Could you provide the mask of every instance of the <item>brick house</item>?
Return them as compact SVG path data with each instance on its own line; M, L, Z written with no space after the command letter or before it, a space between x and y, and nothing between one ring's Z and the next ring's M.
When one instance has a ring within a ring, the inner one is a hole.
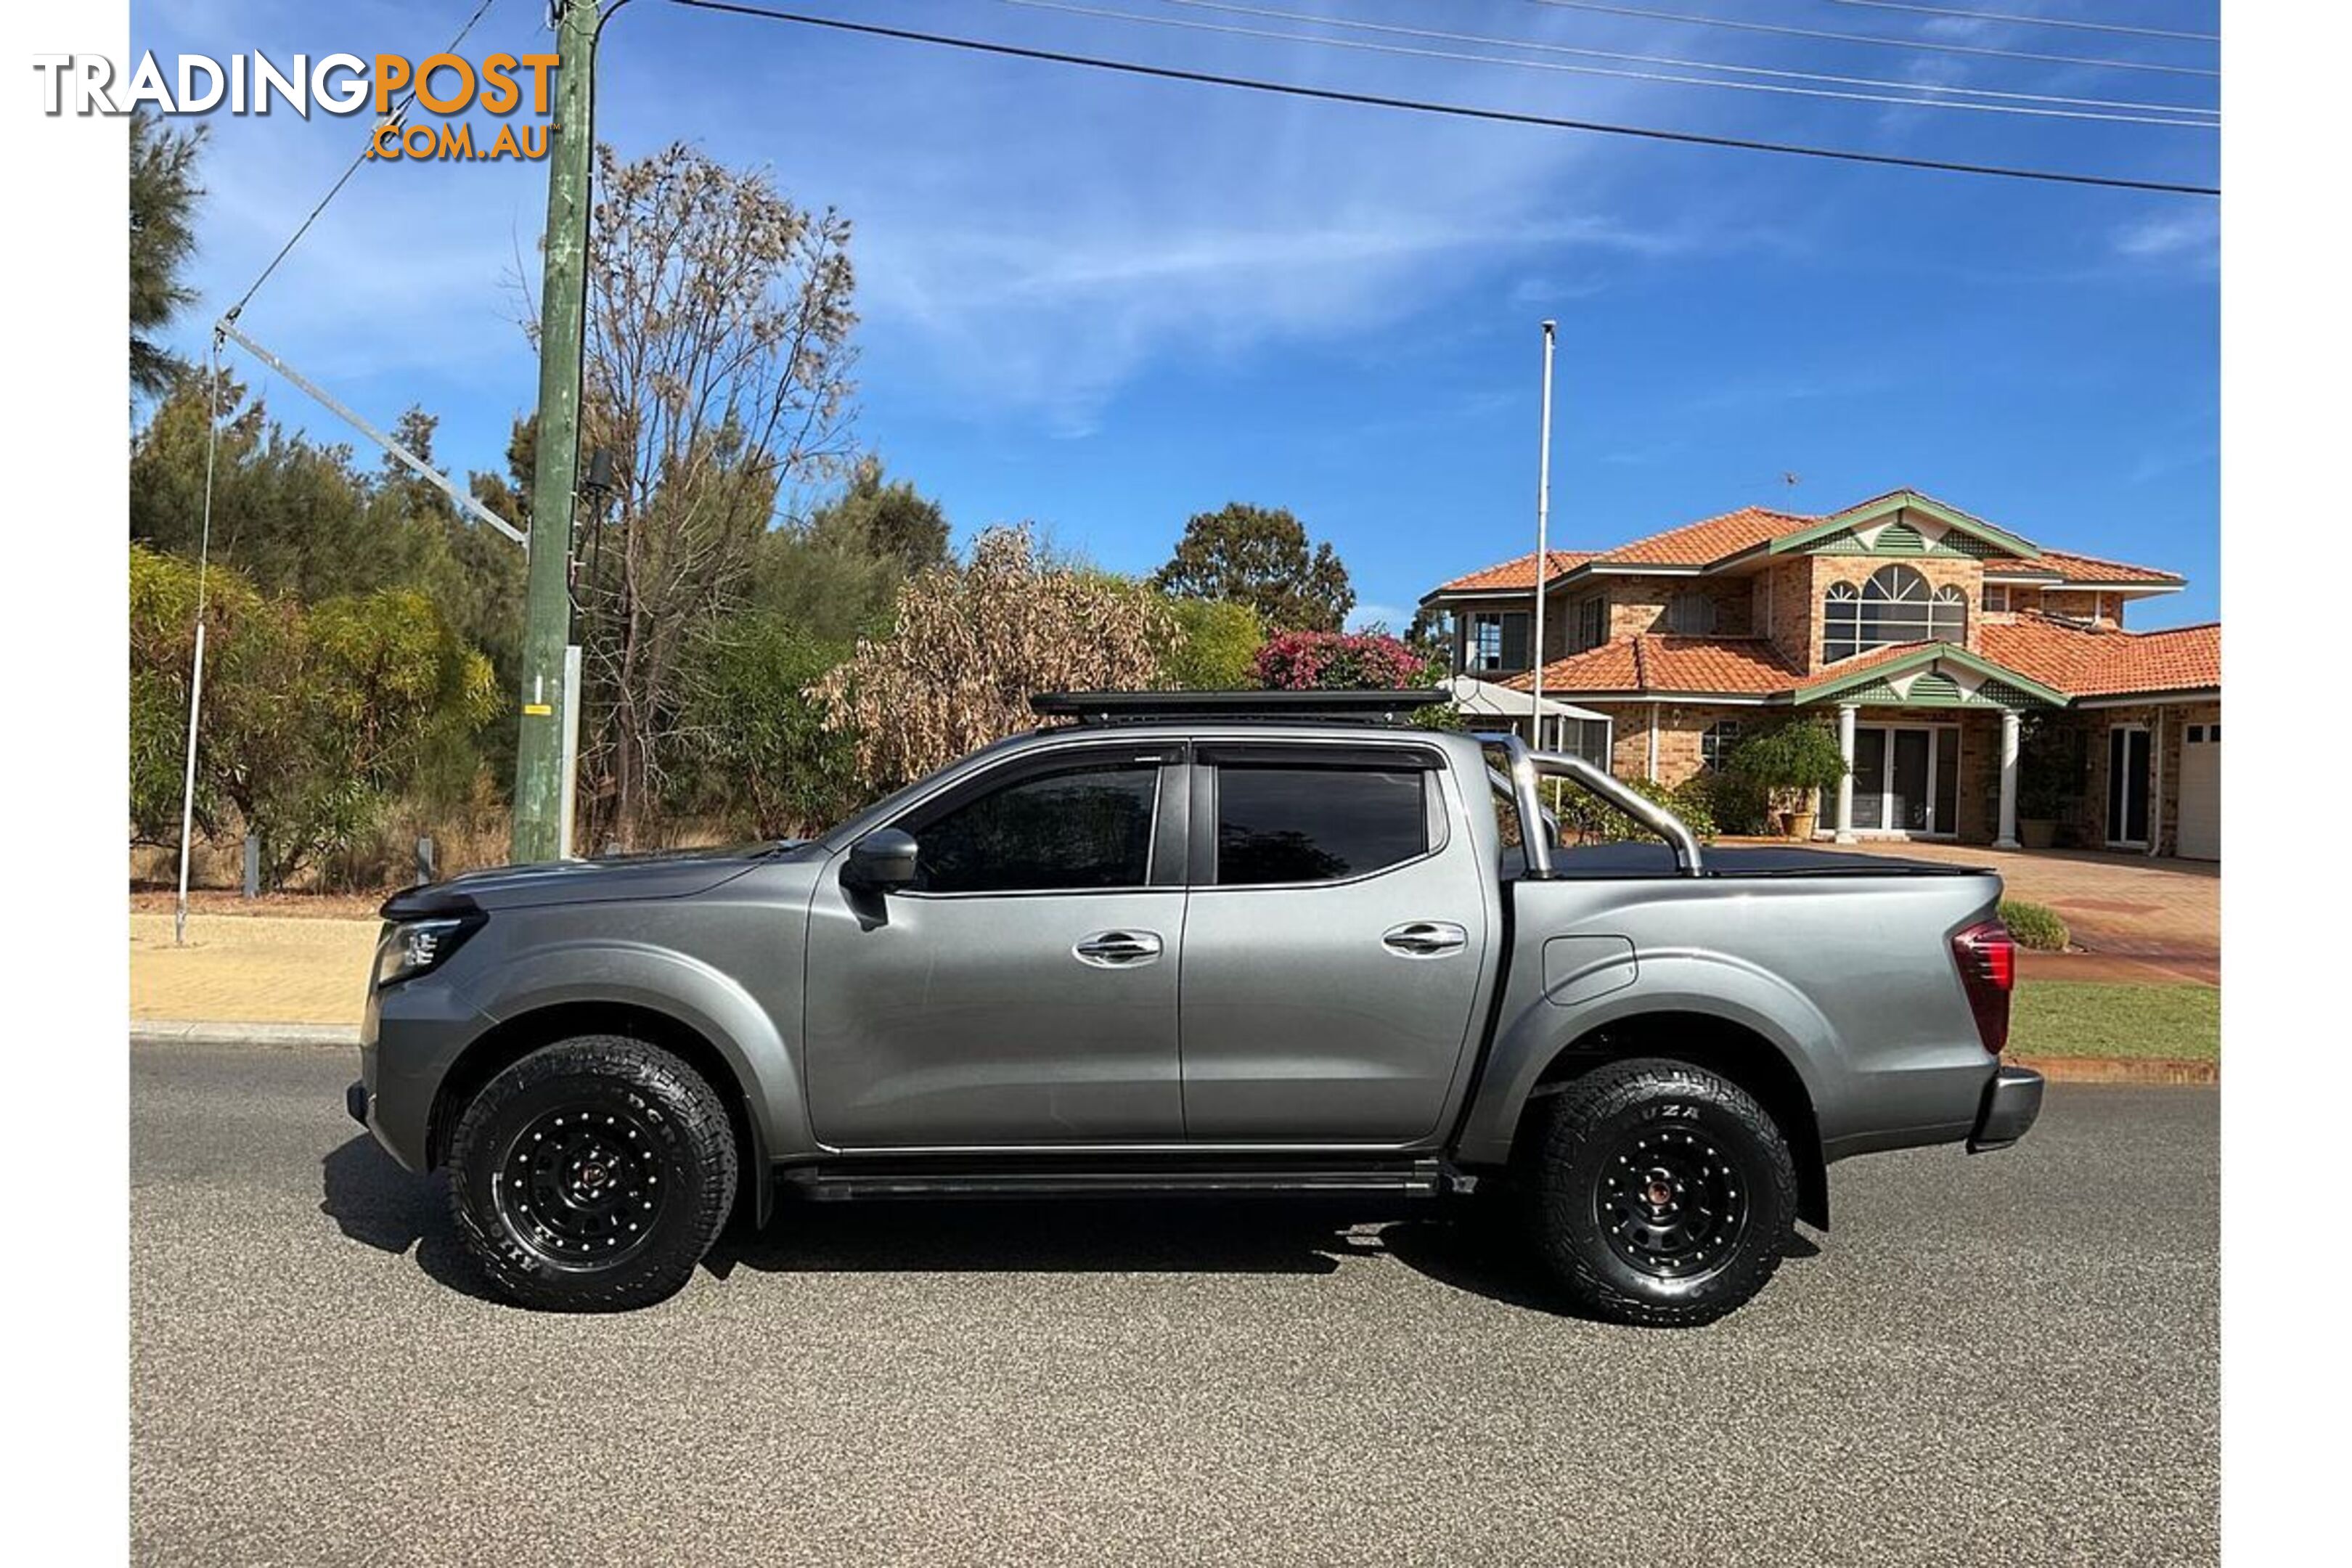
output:
M1821 813L1822 832L1843 842L1864 837L1937 837L2011 847L2018 841L2021 735L2030 727L2044 786L2026 805L2057 824L2062 844L2219 859L2220 626L2137 633L2125 629L2129 604L2181 589L2179 574L2048 548L1918 492L1901 489L1828 515L1806 516L1752 506L1601 551L1550 551L1543 574L1542 696L1598 716L1546 720L1544 742L1606 764L1615 774L1675 784L1711 766L1745 729L1792 710L1816 710L1834 722L1851 773ZM1450 641L1454 671L1527 692L1532 683L1536 559L1534 553L1448 580L1423 598L1422 609Z

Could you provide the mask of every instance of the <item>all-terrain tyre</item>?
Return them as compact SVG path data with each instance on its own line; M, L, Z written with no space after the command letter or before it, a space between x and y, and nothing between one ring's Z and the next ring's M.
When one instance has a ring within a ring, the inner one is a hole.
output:
M633 1309L664 1300L688 1280L733 1209L739 1174L737 1148L724 1105L706 1079L672 1054L639 1040L614 1036L583 1036L543 1047L501 1071L467 1104L451 1138L451 1205L460 1237L497 1291L523 1305L556 1310L593 1311Z
M1601 1065L1540 1102L1524 1152L1528 1216L1538 1253L1579 1310L1604 1320L1646 1326L1687 1326L1711 1321L1748 1300L1768 1282L1787 1248L1798 1205L1797 1179L1786 1139L1769 1113L1739 1087L1688 1063L1640 1058Z

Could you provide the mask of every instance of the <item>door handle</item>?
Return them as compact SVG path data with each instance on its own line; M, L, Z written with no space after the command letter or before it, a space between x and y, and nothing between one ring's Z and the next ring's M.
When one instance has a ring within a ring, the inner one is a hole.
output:
M1083 937L1071 952L1081 962L1097 967L1112 968L1138 967L1156 961L1162 953L1162 941L1159 933L1138 931L1108 931Z
M1381 944L1392 952L1411 958L1431 958L1441 957L1461 950L1466 945L1467 934L1464 927L1452 922L1414 921L1394 927L1383 933Z

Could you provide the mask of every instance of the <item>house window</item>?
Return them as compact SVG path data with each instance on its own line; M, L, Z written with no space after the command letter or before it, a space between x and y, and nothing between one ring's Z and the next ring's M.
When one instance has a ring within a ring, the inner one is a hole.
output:
M1612 721L1602 720L1564 720L1559 724L1565 751L1605 772L1610 772L1612 765Z
M1529 614L1522 612L1481 613L1472 616L1468 668L1481 672L1522 670L1528 664Z
M1889 645L1935 640L1963 642L1966 635L1966 597L1955 587L1932 588L1919 573L1906 566L1889 565L1874 574L1859 589L1846 583L1832 584L1825 595L1823 613L1823 661L1832 664Z
M1593 595L1580 600L1576 604L1575 650L1580 651L1598 647L1608 640L1608 601L1605 595Z
M1982 605L1985 614L2007 614L2011 610L2010 590L2007 584L1988 584L1983 588Z
M1743 727L1738 720L1722 720L1711 724L1703 731L1700 742L1702 766L1708 771L1715 771L1720 768L1726 757L1740 738Z
M1668 602L1665 615L1666 629L1677 635L1702 636L1712 635L1716 625L1717 606L1713 596L1694 590L1674 594Z

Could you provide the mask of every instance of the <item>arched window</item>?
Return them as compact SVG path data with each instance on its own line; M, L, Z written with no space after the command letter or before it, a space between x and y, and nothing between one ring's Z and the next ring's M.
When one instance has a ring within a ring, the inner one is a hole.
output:
M1846 583L1832 584L1824 596L1823 660L1830 664L1888 645L1934 640L1959 643L1966 639L1966 596L1956 587L1931 588L1921 574L1906 566L1890 565L1880 569L1858 588Z
M1694 590L1675 593L1667 601L1664 618L1666 630L1676 635L1710 636L1715 629L1717 606L1713 596Z

